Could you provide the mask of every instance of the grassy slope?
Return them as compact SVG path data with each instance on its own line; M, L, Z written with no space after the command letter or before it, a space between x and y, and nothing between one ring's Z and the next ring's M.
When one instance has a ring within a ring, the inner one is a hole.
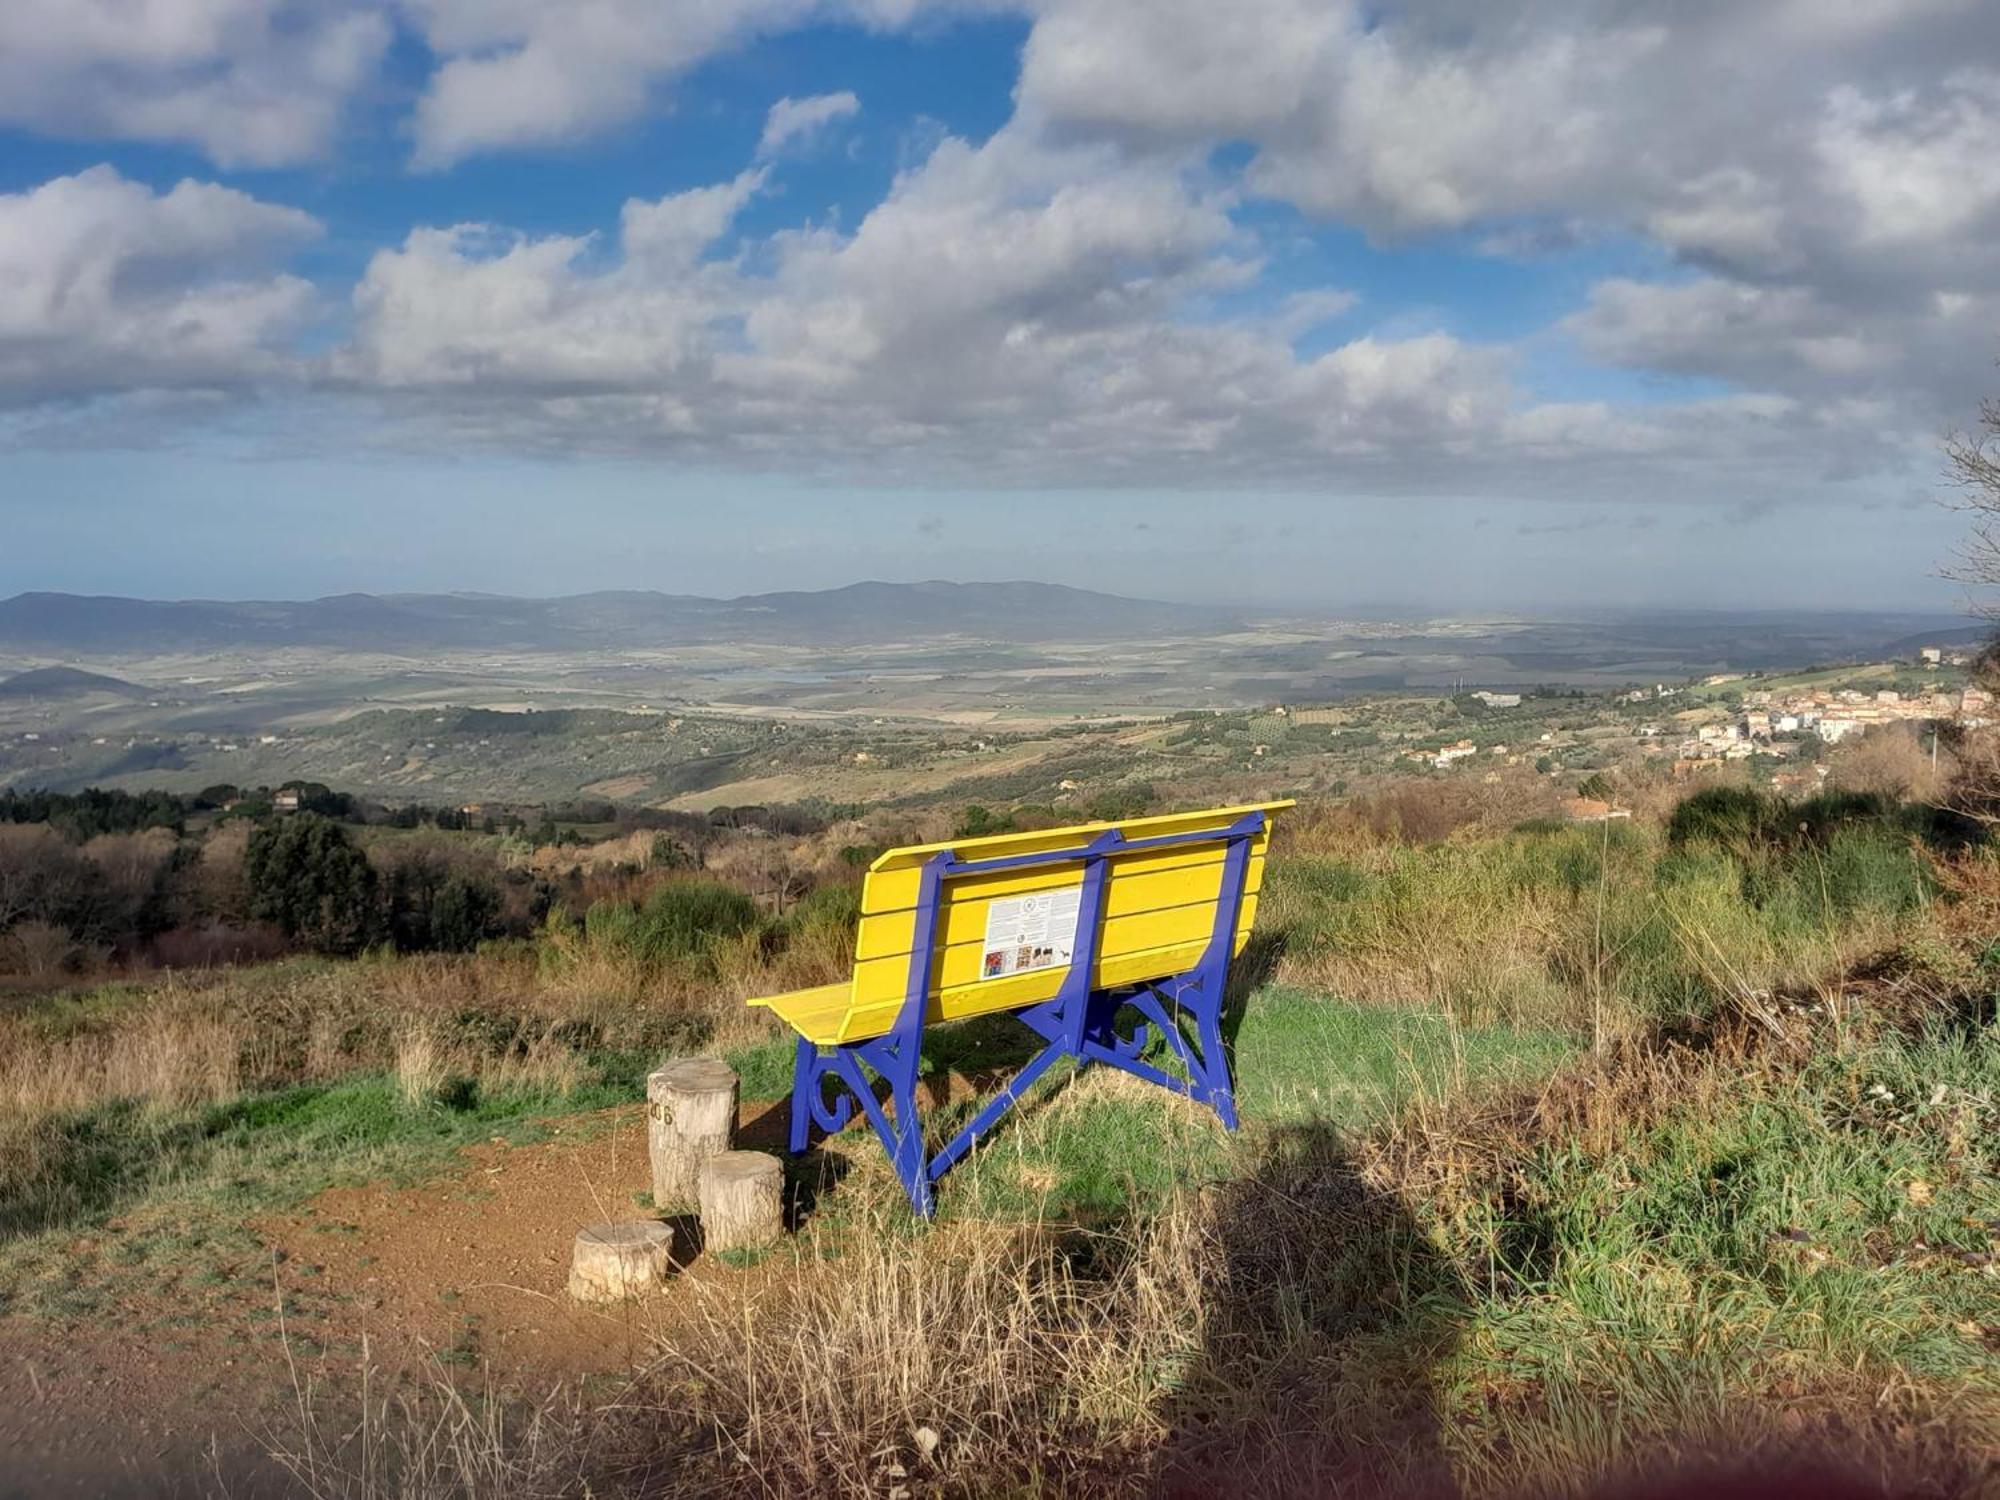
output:
M1638 835L1530 835L1434 849L1319 850L1274 866L1270 922L1290 946L1241 1019L1236 1058L1246 1129L1227 1138L1207 1113L1104 1070L1045 1081L986 1148L945 1181L941 1232L912 1227L874 1141L857 1133L833 1143L852 1168L794 1248L841 1257L840 1273L806 1277L798 1305L760 1307L760 1337L709 1352L691 1421L775 1466L852 1447L857 1488L916 1426L959 1416L958 1461L1048 1481L1050 1464L1167 1464L1273 1491L1321 1488L1358 1469L1408 1483L1448 1475L1473 1492L1589 1476L1696 1433L1722 1453L1782 1440L1909 1454L1974 1491L1976 1454L1999 1451L2000 1039L1978 1005L1898 1028L1840 1001L1839 970L1862 951L1936 947L1932 888L1908 848L1867 829L1777 860L1675 854ZM470 1139L535 1129L538 1116L636 1097L648 1054L606 1044L547 1076L433 1088L413 1105L381 1067L201 1106L109 1102L62 1121L59 1192L34 1205L0 1199L0 1292L19 1310L82 1313L125 1273L199 1280L246 1246L242 1218L339 1180L428 1172ZM1841 1015L1794 1028L1793 1048L1662 1054L1643 1038L1745 1008L1769 1018L1773 988ZM1021 1059L1012 1023L990 1020L939 1033L930 1065L977 1074ZM858 1365L839 1385L785 1362L824 1347L887 1362L926 1345L923 1370L879 1385ZM791 1048L780 1038L733 1051L749 1099L784 1095ZM50 1029L87 1035L146 997L72 1002ZM962 1245L1022 1225L1033 1233L1013 1259L965 1261ZM1626 1038L1593 1064L1583 1040L1607 1004ZM731 1397L743 1391L800 1390L790 1414ZM317 1015L331 1002L307 972L290 1004ZM1356 1005L1324 998L1332 985L1395 1003ZM1953 983L1990 994L1994 975L1974 966ZM974 1107L963 1100L933 1112L940 1131Z

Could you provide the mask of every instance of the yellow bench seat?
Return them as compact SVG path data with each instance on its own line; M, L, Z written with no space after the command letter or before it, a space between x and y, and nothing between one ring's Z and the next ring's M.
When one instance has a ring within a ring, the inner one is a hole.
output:
M753 1000L750 1004L770 1009L807 1040L824 1045L831 1045L838 1040L842 1025L850 1009L852 984L845 980L833 983Z

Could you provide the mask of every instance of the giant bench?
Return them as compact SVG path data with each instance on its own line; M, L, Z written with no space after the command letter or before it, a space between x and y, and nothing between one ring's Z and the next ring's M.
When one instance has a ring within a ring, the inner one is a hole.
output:
M853 975L846 981L750 1001L775 1013L797 1032L789 1149L804 1152L813 1123L830 1133L846 1128L858 1104L874 1128L918 1215L933 1214L935 1182L987 1135L1044 1072L1061 1060L1106 1064L1208 1105L1232 1131L1238 1118L1222 1023L1229 967L1251 934L1273 815L1293 804L1282 801L890 849L873 862L863 884ZM936 1154L928 1153L915 1097L925 1030L930 1026L1004 1011L1041 1037L1042 1049ZM1145 1056L1157 1036L1181 1071L1178 1077Z

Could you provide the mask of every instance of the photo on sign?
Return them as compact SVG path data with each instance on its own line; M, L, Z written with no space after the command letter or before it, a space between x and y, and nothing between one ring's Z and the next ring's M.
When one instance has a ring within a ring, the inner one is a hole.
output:
M1031 894L996 900L989 903L981 971L983 978L990 979L1069 965L1072 956L1081 898L1080 886Z

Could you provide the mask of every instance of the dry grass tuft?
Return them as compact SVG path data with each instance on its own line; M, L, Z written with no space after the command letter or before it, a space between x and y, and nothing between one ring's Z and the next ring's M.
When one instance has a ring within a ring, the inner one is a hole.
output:
M429 1029L421 1026L410 1026L397 1041L394 1072L399 1093L407 1105L420 1106L436 1100L450 1071L443 1046Z

